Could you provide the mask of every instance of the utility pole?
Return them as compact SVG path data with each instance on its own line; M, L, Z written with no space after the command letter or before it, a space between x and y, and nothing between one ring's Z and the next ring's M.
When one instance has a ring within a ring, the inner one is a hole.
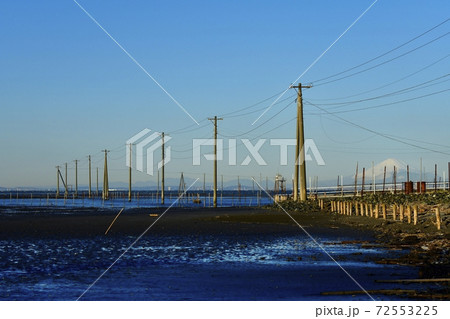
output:
M56 198L60 197L59 196L59 188L60 190L59 183L60 167L61 166L56 166L57 170L57 183Z
M358 170L358 163L357 161L356 169L355 178L355 183L354 194L356 197L357 193L357 186Z
M299 174L300 176L300 200L305 202L307 198L306 187L306 172L304 142L304 128L303 113L302 92L302 88L310 88L313 86L309 85L303 86L299 82L298 86L291 86L291 88L298 88L297 105L297 115L296 138L295 166L294 181L294 188L293 197L296 202L299 198L298 194L299 184Z
M105 150L101 151L105 153L104 158L104 174L103 185L102 196L103 200L108 200L109 198L109 188L108 175L107 158L107 154L109 151L105 149Z
M88 193L88 197L91 198L91 157L89 154L88 158L89 166L88 170L89 168L89 182Z
M129 146L129 184L128 197L128 201L131 202L132 184L132 145L134 144L130 143Z
M75 196L77 199L78 195L78 160L73 161L75 162Z
M162 172L161 181L161 204L164 205L165 195L164 191L165 185L165 170L164 172L165 166L165 140L164 142L165 133L163 132L161 133L162 143L162 147L161 151L162 157L162 163L161 174Z
M214 176L213 203L213 207L216 208L217 206L217 121L219 120L223 120L223 118L219 118L215 115L214 118L208 118L208 120L213 121L214 127Z
M63 196L67 197L68 195L68 187L67 172L67 163L65 163L65 195Z

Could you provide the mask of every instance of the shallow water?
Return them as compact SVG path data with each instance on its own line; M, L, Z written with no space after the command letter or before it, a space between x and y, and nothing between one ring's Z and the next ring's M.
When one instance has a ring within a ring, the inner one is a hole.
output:
M158 236L148 233L121 257L106 274L83 296L83 300L338 300L350 299L369 300L367 295L333 297L320 295L322 291L361 290L318 246L305 236L235 236L227 235L211 236ZM76 300L88 287L99 276L135 241L136 237L128 236L103 236L93 238L0 240L0 299L5 300ZM323 245L327 252L366 289L388 289L390 285L374 283L375 279L411 278L417 271L413 268L375 264L372 259L385 255L386 251L381 248L366 249L355 243L354 245ZM322 244L332 241L332 238L316 238ZM385 300L389 297L375 297ZM351 238L338 238L344 240Z
M197 208L213 206L213 196L204 196L200 197L201 203L196 204L192 202L191 198L188 200L184 198L179 200L176 194L172 194L166 197L164 206L162 205L159 197L135 197L129 203L126 197L114 198L104 202L101 198L80 198L70 197L66 199L62 198L57 199L53 198L46 198L44 195L38 198L30 196L21 198L6 197L4 193L0 201L0 206L47 207L72 208L81 207L114 208L122 208L153 207L164 207L175 206ZM218 196L216 204L220 207L253 207L272 204L273 200L269 197L249 196Z

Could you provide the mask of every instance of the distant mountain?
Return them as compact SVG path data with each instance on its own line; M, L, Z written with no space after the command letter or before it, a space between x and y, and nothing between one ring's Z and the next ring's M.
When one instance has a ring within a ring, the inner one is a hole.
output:
M387 159L375 165L374 169L376 181L382 181L384 177L384 169L386 166L386 182L392 182L393 180L394 167L396 168L397 182L404 182L407 180L408 170L408 166L405 162L395 159ZM409 181L420 181L420 171L419 171L411 166L409 166ZM366 169L366 181L371 182L373 177L372 168L371 166ZM424 173L422 177L425 180L426 177ZM359 175L363 174L360 171Z
M397 176L401 175L403 175L398 173L402 172L406 172L407 170L407 164L396 159L387 159L374 166L374 171L376 179L383 178L384 174L384 169L386 166L386 176L393 176L394 168L395 167L397 172ZM370 176L371 178L373 175L371 166L370 168L366 168L366 176Z

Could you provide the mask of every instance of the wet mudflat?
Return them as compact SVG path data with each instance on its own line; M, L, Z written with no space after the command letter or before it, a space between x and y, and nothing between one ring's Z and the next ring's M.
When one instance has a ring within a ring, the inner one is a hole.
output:
M377 263L381 259L402 257L407 250L383 246L375 242L372 233L343 224L329 216L304 213L295 215L296 219L313 238L315 242L285 215L279 212L265 209L176 209L167 213L83 296L82 300L371 300L366 294L350 295L323 295L322 292L362 290L336 263L337 261L365 290L396 289L428 289L422 284L411 284L403 286L393 283L381 283L375 281L417 278L419 271L418 267ZM164 211L145 208L123 211L106 236L104 233L118 212L110 210L69 210L4 208L0 213L0 295L2 300L75 300L100 276ZM376 300L394 300L412 298L405 295L380 295L372 295ZM328 251L336 262L321 249Z

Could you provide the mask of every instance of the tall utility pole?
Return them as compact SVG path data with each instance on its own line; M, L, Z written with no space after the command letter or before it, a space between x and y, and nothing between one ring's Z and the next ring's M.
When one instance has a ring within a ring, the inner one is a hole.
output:
M355 181L354 185L355 183L354 194L356 197L357 193L357 188L358 172L358 163L357 161L356 170L355 177Z
M105 153L104 162L104 174L103 185L102 196L103 200L108 200L109 198L109 188L108 175L107 158L107 154L109 151L105 149L105 150L101 151Z
M88 193L88 197L91 198L91 157L89 154L88 158L89 166L88 170L89 168L89 184Z
M130 143L129 146L129 184L128 197L128 201L131 202L132 184L132 145L134 144Z
M208 120L213 121L214 127L214 175L213 204L214 208L218 207L217 206L217 121L219 120L223 120L223 118L219 118L215 115L214 118L208 118Z
M78 197L78 160L74 160L75 164L75 197Z
M303 113L302 92L302 88L310 88L313 86L309 85L303 86L299 82L298 86L291 86L291 88L298 88L297 105L297 115L296 138L295 166L294 179L294 190L293 195L296 202L299 198L298 194L299 184L299 174L300 176L300 200L305 202L307 198L306 185L306 165L305 161L304 138L304 128Z
M162 163L161 174L162 172L161 181L161 204L164 205L165 196L164 191L165 187L164 182L165 184L165 174L164 170L165 166L165 140L164 142L165 133L163 132L161 133L162 143L162 147L161 151L162 157Z
M60 191L59 183L60 167L61 166L56 166L57 170L57 183L56 196L58 199L59 195L59 189Z
M64 196L67 197L68 195L68 186L67 171L67 163L65 163L65 192Z

